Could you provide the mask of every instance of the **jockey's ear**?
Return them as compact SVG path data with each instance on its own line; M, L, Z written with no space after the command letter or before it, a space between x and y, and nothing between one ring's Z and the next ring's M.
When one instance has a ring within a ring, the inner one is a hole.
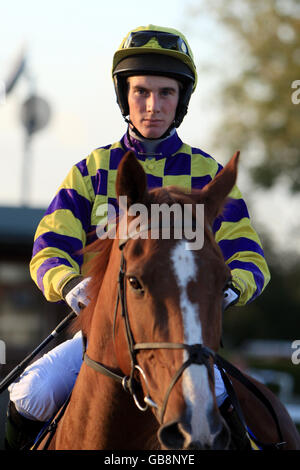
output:
M238 150L226 165L217 175L212 181L205 186L201 192L201 202L205 204L205 213L211 223L213 223L214 219L221 213L225 203L226 203L226 199L233 188L235 184L237 176L238 162L240 153Z
M120 163L118 169L116 183L116 192L118 200L120 196L127 196L127 208L136 203L141 203L146 201L148 192L147 189L147 180L146 175L143 168L132 151L130 151L125 154Z

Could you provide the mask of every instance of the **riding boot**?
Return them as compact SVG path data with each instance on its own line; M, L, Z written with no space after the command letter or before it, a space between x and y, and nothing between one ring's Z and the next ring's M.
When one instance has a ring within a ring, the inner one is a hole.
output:
M251 444L249 438L247 431L238 414L232 405L229 398L227 397L222 405L221 404L220 410L221 414L225 420L230 430L231 434L231 443L230 448L237 450L252 450Z
M9 402L7 414L6 428L5 437L5 450L29 450L33 443L35 439L41 430L45 423L40 421L35 421L24 417L17 411L13 402Z

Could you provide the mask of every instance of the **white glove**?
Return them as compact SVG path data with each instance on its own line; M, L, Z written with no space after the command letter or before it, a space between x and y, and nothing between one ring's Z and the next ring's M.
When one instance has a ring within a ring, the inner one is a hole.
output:
M90 300L86 293L87 287L88 284L91 278L89 277L84 279L72 288L65 297L65 300L67 303L76 314L79 315L82 309L86 306L87 306Z
M239 291L232 286L230 287L229 287L224 291L223 310L224 311L225 310L236 303L238 300L240 295Z

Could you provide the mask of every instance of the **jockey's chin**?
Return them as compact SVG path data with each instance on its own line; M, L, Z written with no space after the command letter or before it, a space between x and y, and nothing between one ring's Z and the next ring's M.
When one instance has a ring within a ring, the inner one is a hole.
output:
M136 128L141 135L146 139L158 139L162 138L171 125L171 123L164 121L166 120L155 118L145 118L137 124L133 122L133 126L129 126L132 128Z
M168 129L169 125L170 124L166 123L163 119L145 118L142 122L138 129L141 134L142 134L144 138L149 139L158 139L162 137Z

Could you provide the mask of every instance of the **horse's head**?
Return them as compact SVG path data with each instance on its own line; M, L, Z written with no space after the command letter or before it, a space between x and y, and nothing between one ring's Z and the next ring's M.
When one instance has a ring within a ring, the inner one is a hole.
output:
M228 445L229 433L216 405L213 376L213 352L217 351L221 338L223 293L230 279L230 271L214 238L211 228L214 220L223 208L227 196L233 187L236 179L238 152L223 170L202 190L189 194L174 187L156 189L148 192L144 170L133 153L127 153L119 166L116 187L117 197L122 196L126 203L121 235L121 221L118 227L122 253L121 270L125 271L121 287L121 303L123 307L123 315L117 315L114 329L116 355L122 371L129 376L133 372L161 424L159 435L162 445L167 448L223 448ZM177 216L172 218L166 208L177 203ZM186 233L193 233L196 239L187 238ZM156 215L163 203L165 210ZM134 229L140 230L139 234L133 235ZM124 233L124 221L128 231Z

